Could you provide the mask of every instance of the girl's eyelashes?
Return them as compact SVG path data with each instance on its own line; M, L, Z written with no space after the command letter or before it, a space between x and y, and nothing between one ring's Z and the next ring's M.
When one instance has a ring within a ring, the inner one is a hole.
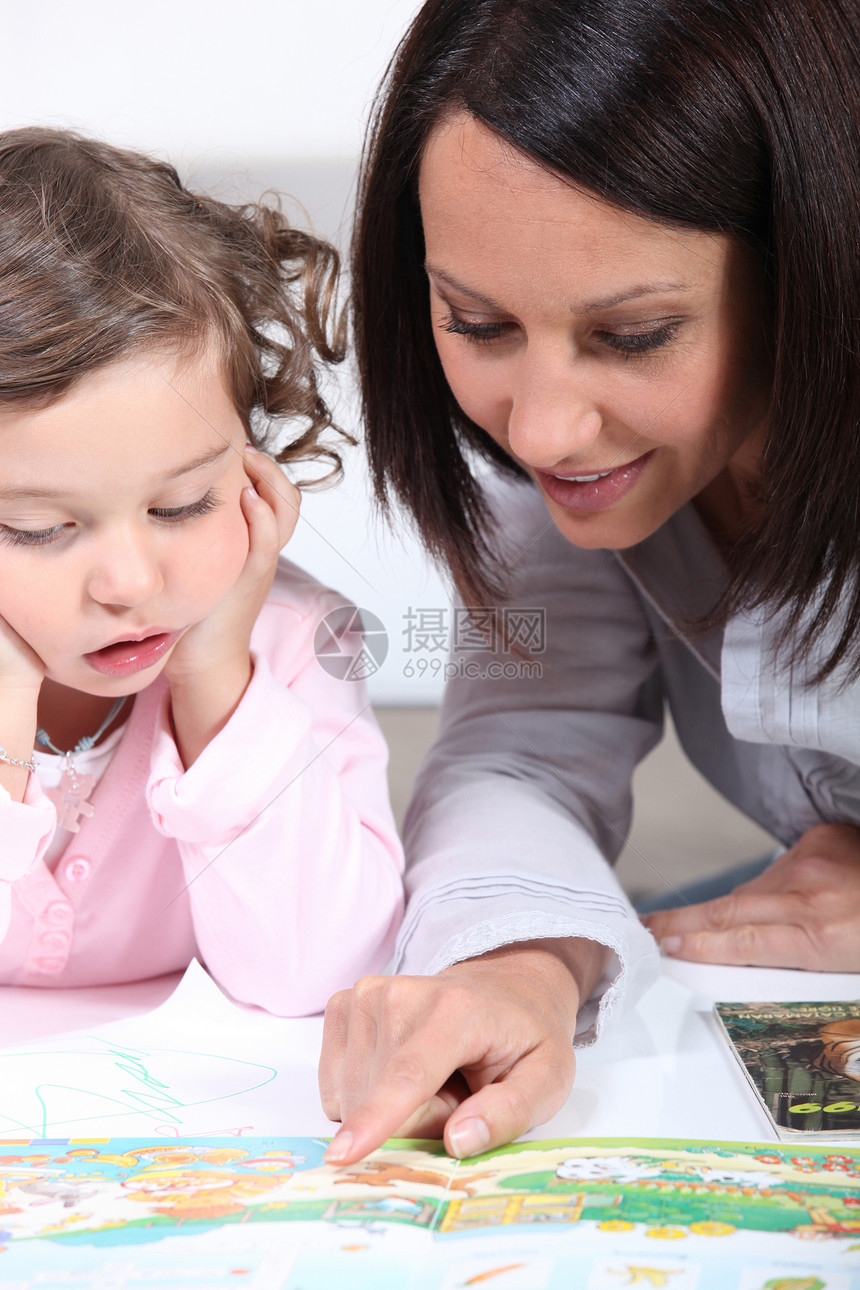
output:
M202 516L211 512L221 505L223 498L214 490L209 490L204 496L197 501L180 507L153 507L148 510L148 515L167 523L179 523Z
M175 524L194 519L212 512L222 504L222 497L214 490L210 490L200 499L192 503L178 507L150 507L147 514L163 523ZM75 524L65 523L38 530L19 529L0 524L0 541L10 546L27 547L49 546L59 541L66 531L75 527Z
M5 525L0 525L0 539L9 546L41 546L48 545L56 541L65 530L67 526L63 524L40 530L21 530L9 527Z

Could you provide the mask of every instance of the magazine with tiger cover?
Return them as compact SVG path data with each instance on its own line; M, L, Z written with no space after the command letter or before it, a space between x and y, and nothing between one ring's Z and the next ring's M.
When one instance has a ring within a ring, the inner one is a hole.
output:
M778 1137L784 1140L831 1141L860 1136L860 1000L819 1002L723 1002L715 1004L715 1013L734 1053Z

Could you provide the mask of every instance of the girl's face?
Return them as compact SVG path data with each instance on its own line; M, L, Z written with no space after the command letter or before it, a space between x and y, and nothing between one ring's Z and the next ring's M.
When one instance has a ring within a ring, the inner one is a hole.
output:
M106 696L139 692L159 674L181 634L208 615L236 582L248 553L248 528L240 508L240 492L249 482L242 463L246 431L225 387L217 360L206 354L192 360L149 354L107 367L83 379L68 395L42 410L0 410L0 614L40 657L51 680L88 694Z
M662 525L677 509L714 483L719 497L743 504L761 452L770 376L762 281L751 254L727 237L683 231L626 213L558 179L465 114L440 124L427 144L419 175L434 337L446 377L462 410L524 468L540 487L554 522L567 539L581 547L623 548L638 543Z

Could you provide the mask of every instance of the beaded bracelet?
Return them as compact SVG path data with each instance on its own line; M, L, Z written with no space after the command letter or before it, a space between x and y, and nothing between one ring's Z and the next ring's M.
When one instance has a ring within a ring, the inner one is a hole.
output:
M4 762L13 766L25 768L31 773L35 774L36 767L32 760L28 761L15 758L9 755L3 745L0 745L0 761Z

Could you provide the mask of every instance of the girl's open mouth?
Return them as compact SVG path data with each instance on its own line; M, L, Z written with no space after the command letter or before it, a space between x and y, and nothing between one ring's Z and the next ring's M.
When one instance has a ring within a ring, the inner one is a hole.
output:
M119 641L83 656L90 667L101 674L108 676L128 676L153 666L173 645L179 637L179 631L157 633L136 641Z

